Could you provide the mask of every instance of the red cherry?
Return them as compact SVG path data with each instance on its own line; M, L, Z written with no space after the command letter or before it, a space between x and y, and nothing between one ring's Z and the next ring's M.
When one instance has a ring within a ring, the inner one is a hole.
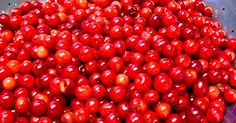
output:
M128 114L125 120L126 123L140 123L144 122L144 119L141 114L133 112L129 113L131 114Z
M226 91L225 89L224 96L225 100L230 103L232 103L236 101L236 91L233 89L227 89Z
M157 89L158 92L163 93L168 91L172 88L173 84L171 79L167 74L163 73L160 74L154 78L154 80L153 85L155 89Z
M3 110L3 112L2 110L0 114L1 122L5 123L10 122L15 122L13 121L17 118L16 117L13 112L12 112L8 110Z
M92 90L90 86L88 85L81 85L77 87L76 86L75 93L76 97L80 100L85 100L89 99L92 94Z
M148 75L144 73L141 73L137 75L134 79L134 84L135 88L139 91L146 91L150 89L152 82L152 78Z
M170 115L171 107L170 105L164 102L159 102L156 107L155 111L156 111L158 117L162 119L165 119Z
M206 119L210 122L221 122L223 118L223 112L219 110L221 109L216 108L209 108L206 112Z

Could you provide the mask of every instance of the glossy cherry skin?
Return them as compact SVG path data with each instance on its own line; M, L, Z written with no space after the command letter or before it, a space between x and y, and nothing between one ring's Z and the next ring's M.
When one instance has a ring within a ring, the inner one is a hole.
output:
M121 118L125 118L129 113L131 110L129 104L126 102L120 102L117 106L117 111L118 113Z
M131 100L130 103L130 108L134 111L138 112L139 113L143 113L148 110L147 104L143 99L137 98L135 98Z
M187 121L190 122L190 121L193 122L197 122L201 121L202 115L201 110L197 108L193 107L190 107L186 112Z
M144 73L141 73L137 75L134 80L134 84L135 88L139 91L146 91L150 89L152 82L152 80L150 76Z
M6 66L0 66L0 70L1 68L0 73L0 80L2 80L6 77L11 75L12 73L10 69Z
M143 114L143 118L144 117L143 119L145 120L145 122L149 123L158 122L159 121L158 118L157 114L155 112L151 111L147 111L147 112Z
M155 89L157 89L158 92L163 93L168 91L172 88L173 84L171 79L167 74L163 73L160 74L154 78L153 85Z
M110 70L106 70L105 72L104 70L101 76L101 82L105 85L107 86L112 85L114 84L116 77L116 76L115 72Z
M159 94L156 90L152 89L151 89L147 91L146 91L143 96L143 98L148 104L152 104L158 102L159 98L160 98Z
M235 89L227 89L226 91L225 89L224 96L225 100L228 102L232 103L236 101L235 95L236 97L235 93L236 95L235 91L236 93Z
M73 113L75 117L74 121L79 122L84 122L88 121L89 117L89 113L88 109L84 108L80 107L82 108L80 108L73 112Z
M167 103L168 103L172 106L176 105L178 103L178 99L179 95L178 96L178 91L174 90L171 90L167 92L162 95L162 100Z
M158 116L159 117L163 119L167 118L170 114L171 106L168 104L163 102L159 102L157 105L155 110Z
M11 10L9 14L0 14L0 70L0 122L9 123L13 122L36 123L46 122L51 123L67 122L90 123L119 123L123 122L132 123L152 123L156 122L177 123L199 122L204 123L211 123L223 122L223 117L229 105L236 102L236 82L235 51L236 39L228 37L219 22L211 18L213 13L213 9L200 0L180 0L176 1L168 0L122 0L118 1L104 0L49 0L43 3L36 0L31 2L25 1Z
M104 119L105 122L116 123L121 123L121 119L119 118L118 114L114 113L110 113L112 114L107 115Z
M185 76L184 72L185 72L183 68L181 67L174 67L170 69L169 74L169 75L173 81L178 82L182 81L183 79L184 81Z
M30 106L29 98L25 97L18 97L16 100L15 107L16 111L20 113L25 114L29 112Z
M70 52L69 52L65 50L60 50L56 52L55 56L55 60L56 60L58 64L63 65L65 65L71 62L71 57L72 57Z
M210 122L221 122L223 118L223 112L220 111L220 109L214 108L210 108L206 111L207 115L206 113L206 119Z
M47 104L44 102L40 100L33 100L31 104L31 113L37 116L41 116L46 114L47 110Z
M16 117L13 112L12 112L8 110L3 110L3 112L2 110L0 114L1 122L3 123L14 122L16 118Z
M113 44L108 43L104 43L99 49L99 53L101 57L107 58L111 58L111 57L115 56L115 48Z
M133 122L138 123L142 123L144 120L141 114L139 114L134 112L130 112L132 113L128 114L125 120L125 122L130 123L135 123Z
M102 116L106 116L110 114L111 113L115 113L116 112L116 108L114 104L107 102L103 102L105 103L101 104L101 107L100 105L99 111Z
M82 85L78 86L75 90L76 97L80 100L85 100L89 99L92 94L92 88L88 85Z
M182 121L181 117L179 115L175 114L170 114L170 116L166 119L166 123L181 123Z
M112 86L108 92L108 95L110 99L114 102L121 102L126 96L126 91L123 87L119 86L113 86L113 88Z

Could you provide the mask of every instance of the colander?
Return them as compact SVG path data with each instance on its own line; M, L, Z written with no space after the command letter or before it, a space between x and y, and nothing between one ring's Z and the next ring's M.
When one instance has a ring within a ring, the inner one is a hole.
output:
M213 18L214 18L220 22L222 26L225 30L227 32L227 36L230 37L236 37L236 0L204 0L204 2L214 8L214 13ZM9 13L10 10L20 4L20 3L25 0L0 0L0 13ZM233 105L228 107L224 117L224 123L236 123L236 104ZM42 2L46 0L38 0ZM33 0L28 0L31 1Z

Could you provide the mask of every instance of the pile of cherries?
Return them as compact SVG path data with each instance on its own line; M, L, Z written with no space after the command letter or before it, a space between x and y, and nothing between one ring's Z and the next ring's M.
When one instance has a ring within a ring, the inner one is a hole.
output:
M222 122L226 107L236 101L236 71L235 62L236 39L226 37L226 33L218 22L212 19L212 8L204 4L203 0L121 0L117 1L107 0L49 0L43 4L36 0L30 2L25 0L17 7L12 9L9 14L0 14L0 123L71 123L75 122L82 123L184 123L215 123Z

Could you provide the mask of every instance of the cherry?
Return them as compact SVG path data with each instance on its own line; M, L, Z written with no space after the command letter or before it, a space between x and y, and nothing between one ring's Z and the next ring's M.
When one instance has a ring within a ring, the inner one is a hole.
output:
M143 39L139 40L138 40L136 45L135 46L135 51L142 53L145 53L149 51L150 47L150 43L147 41L149 39L145 40L141 40ZM145 35L145 37L146 37L146 36Z
M25 97L18 97L15 102L17 102L15 104L15 108L17 112L24 114L28 113L30 109L30 105L29 98Z
M160 26L161 20L160 16L159 16L155 14L151 14L148 19L148 22L149 26L156 28Z
M174 61L172 59L166 58L162 58L159 60L160 68L161 66L161 71L167 72L168 71L174 66Z
M19 80L19 84L27 88L28 89L32 89L35 85L35 78L30 74L26 74L22 75L22 76Z
M151 50L147 52L145 56L145 60L146 62L157 61L157 63L160 57L159 53L158 52L154 50Z
M175 90L171 90L167 92L162 95L162 100L167 103L168 103L173 106L177 104L178 102L178 98L179 96L177 91Z
M120 102L117 106L117 111L120 117L124 119L129 113L131 109L130 108L129 104L126 102Z
M155 110L158 117L162 119L165 119L170 115L171 107L168 103L163 102L159 102L157 105Z
M0 101L1 107L5 108L6 109L12 109L14 107L15 99L15 98L12 92L11 91L3 90L5 91L1 91L0 96Z
M235 96L236 92L235 94L236 91L233 89L227 89L226 91L225 89L224 96L225 100L230 103L232 103L236 101L236 94Z
M72 56L70 52L65 50L58 50L55 55L55 59L58 64L61 65L66 65L70 63L72 58Z
M7 42L11 42L13 40L14 34L11 30L7 30L3 31L1 35L2 39L2 41Z
M126 123L135 123L133 122L137 123L141 123L145 121L144 120L141 114L133 112L132 112L128 114L125 120Z
M84 62L89 61L93 59L94 53L91 47L87 46L82 46L84 47L81 47L78 53L78 56L80 60Z
M151 89L147 91L146 91L143 96L143 99L147 102L145 103L151 104L156 103L159 99L160 98L158 92L156 90L152 89Z
M178 55L175 59L176 66L177 65L184 68L190 67L189 66L191 62L191 59L188 55L184 54L180 54L182 55Z
M212 100L214 100L218 98L220 93L220 90L215 86L211 86L210 85L209 90L207 94L208 97Z
M176 54L176 47L175 49L174 45L165 45L164 47L163 45L162 54L166 57L174 57Z
M220 98L216 100L215 100L211 102L210 101L209 108L211 107L215 107L218 108L222 111L224 112L226 108L225 105L225 101L224 103L222 99L224 98Z
M47 115L51 118L54 119L56 119L62 115L63 111L63 106L60 102L54 101L50 101L48 107Z
M110 37L116 39L124 37L123 36L123 32L124 34L122 27L120 26L115 26L113 27L112 27L109 33Z
M168 26L166 31L168 32L166 32L168 37L172 39L176 39L180 37L181 33L181 29L176 25L172 25Z
M118 74L116 77L115 84L118 86L122 86L120 87L127 88L129 85L129 79L127 75L125 74Z
M177 20L177 18L174 14L170 13L165 13L165 14L162 20L163 24L167 26L174 24L176 24Z
M140 53L134 52L136 53L131 54L131 63L135 64L140 65L144 62L144 57L142 53Z
M16 82L14 78L12 77L7 77L2 81L2 85L3 89L8 90L13 90L15 88L16 84Z
M134 84L135 88L139 91L146 91L150 89L152 82L152 80L150 76L144 73L141 73L137 75L134 79Z
M14 91L14 95L15 97L19 97L23 96L24 97L28 97L29 95L29 93L27 89L23 87L20 87L15 90Z
M189 39L185 41L183 45L184 50L186 53L191 55L197 53L198 49L199 49L199 45L196 41Z
M94 61L88 61L85 65L85 72L90 74L96 72L98 68L98 63L97 62L93 60Z
M110 99L114 102L121 102L124 98L126 94L126 91L123 87L119 86L114 86L113 88L112 86L108 92L108 95Z
M163 93L167 92L168 91L172 88L173 84L171 79L167 74L163 73L160 74L154 78L153 85L155 89L157 89L158 92Z
M144 117L143 119L145 120L145 122L149 123L158 122L159 121L156 113L152 111L147 111L144 115L143 113Z
M104 86L99 84L97 84L93 86L92 89L92 94L95 98L100 99L101 99L105 96L106 92L106 90Z
M99 109L99 111L102 116L106 116L112 113L116 113L116 108L114 104L108 102L104 102L103 105L102 103Z
M148 109L147 104L143 99L137 98L135 98L131 100L130 103L130 108L134 111L138 112L139 113L143 113L147 111Z
M7 14L1 14L0 17L0 23L3 25L8 25L9 24L10 16Z
M101 82L105 85L107 86L112 85L115 83L116 76L115 72L110 70L105 70L107 71L102 72L101 78Z
M39 115L37 116L44 115L46 113L47 109L47 104L45 102L38 100L33 100L33 102L31 104L31 112L35 115Z
M236 42L235 38L229 38L219 22L211 18L213 14L213 9L200 0L181 0L177 1L167 0L122 0L118 1L104 0L49 0L43 3L36 0L31 2L25 1L11 10L10 14L0 14L0 70L0 114L1 122L22 122L26 123L47 122L82 122L101 123L105 122L118 123L125 122L129 123L158 122L176 123L199 122L205 123L210 122L222 122L227 107L236 101L235 90L236 85L235 48Z
M88 85L79 85L81 86L77 86L75 90L75 93L76 97L80 100L85 100L89 99L92 94L92 88Z
M198 96L202 96L208 93L209 90L207 82L204 80L197 80L197 82L193 85L194 95Z
M146 65L147 68L146 69L147 73L150 75L154 76L159 74L160 70L160 66L158 62L151 61L153 62L148 62Z
M231 73L233 74L230 74L229 78L229 82L231 86L235 87L236 85L236 73Z
M193 84L195 81L196 83L196 81L198 77L197 71L192 69L189 69L185 71L185 75L184 82L187 84Z
M1 122L5 123L10 122L14 122L16 118L16 117L13 112L12 112L8 110L3 110L3 112L2 110L0 114Z
M69 65L65 67L62 73L62 76L68 78L72 79L76 79L78 75L79 74L78 69L75 65Z
M64 122L73 122L74 121L73 118L73 113L71 112L67 112L63 114L61 118L61 121Z
M189 108L189 103L190 103L188 99L182 96L181 97L180 95L177 103L174 108L175 108L176 111L182 111L188 108Z
M11 69L9 67L5 66L0 66L0 80L2 80L6 77L11 75L12 73Z
M187 121L190 122L190 121L193 122L197 122L201 121L202 117L202 114L200 109L194 107L190 107L186 112Z
M222 79L223 78L222 74L220 70L209 70L208 74L208 78L210 82L215 84L219 83Z
M90 112L95 113L99 111L99 101L97 99L93 98L92 98L88 100L87 100L85 104L85 105L88 109Z
M223 118L223 112L219 110L221 109L216 108L209 108L206 112L206 119L210 122L221 122Z
M170 116L166 119L166 123L181 123L182 121L180 116L176 114L170 114Z
M118 115L119 114L113 113L112 113L107 116L105 116L104 121L106 122L117 123L121 123L121 121Z
M205 99L202 97L198 97L200 98L196 98L193 102L193 106L199 108L203 111L206 111L209 105L209 102Z
M74 116L74 121L79 122L85 122L89 120L89 113L88 109L82 107L80 108L73 112L73 113L75 117Z
M118 73L119 72L121 72L124 67L124 63L123 59L122 59L119 57L114 57L110 59L108 63L111 70L112 70Z
M17 118L15 122L18 123L19 123L23 122L28 123L29 121L26 117L22 116L21 116Z
M182 81L182 79L183 81L185 77L184 72L185 72L183 68L181 67L174 67L170 69L169 74L169 75L173 81L178 82Z

